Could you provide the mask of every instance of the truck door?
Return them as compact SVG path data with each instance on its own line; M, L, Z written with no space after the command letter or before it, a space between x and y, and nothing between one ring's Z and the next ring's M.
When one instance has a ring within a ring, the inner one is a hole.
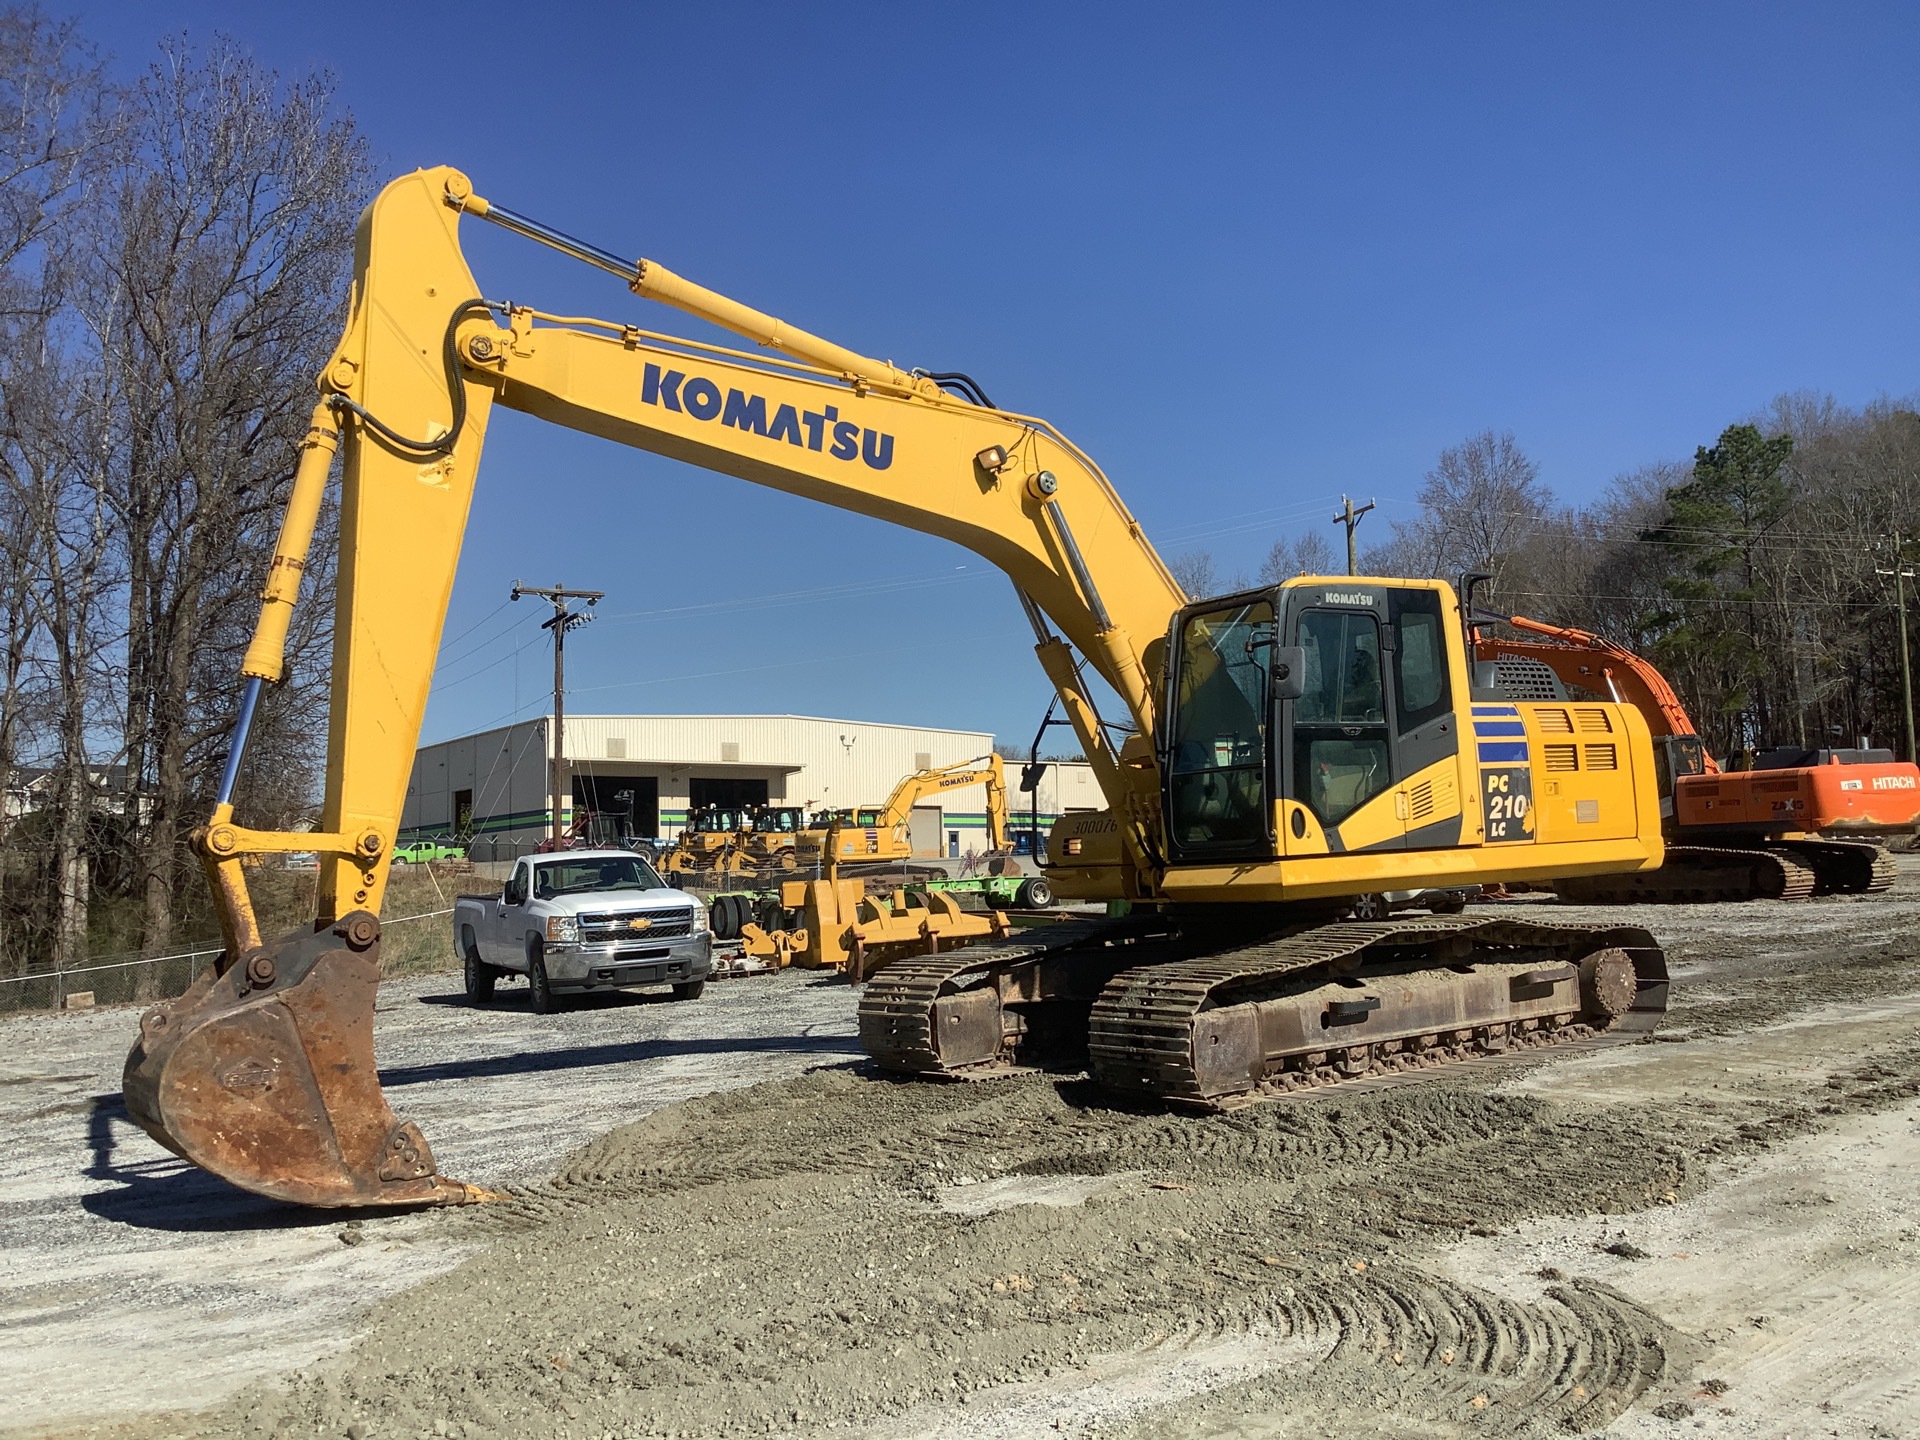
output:
M490 908L486 932L481 938L483 957L490 963L520 965L524 963L524 950L521 944L519 918L527 901L530 870L529 861L519 860Z

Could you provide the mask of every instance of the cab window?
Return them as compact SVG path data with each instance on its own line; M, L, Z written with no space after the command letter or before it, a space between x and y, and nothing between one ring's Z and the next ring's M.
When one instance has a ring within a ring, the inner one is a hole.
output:
M1294 795L1309 806L1324 826L1334 826L1389 786L1391 771L1378 620L1368 612L1313 610L1302 615L1298 635L1304 655L1304 692L1294 707Z
M1399 731L1404 735L1445 714L1450 708L1448 669L1439 596L1431 591L1402 591L1393 595L1398 644L1394 656Z
M1177 846L1199 848L1263 844L1267 841L1266 784L1270 704L1269 677L1275 631L1272 602L1262 600L1190 616L1183 629L1171 735L1170 821Z

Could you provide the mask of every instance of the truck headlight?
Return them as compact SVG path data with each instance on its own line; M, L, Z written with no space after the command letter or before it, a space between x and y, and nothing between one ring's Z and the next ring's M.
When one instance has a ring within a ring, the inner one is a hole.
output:
M579 929L577 917L568 915L549 916L546 922L546 938L549 942L566 943L576 943L579 938Z
M710 913L707 907L700 905L696 905L692 912L690 933L695 935L711 931L711 920Z

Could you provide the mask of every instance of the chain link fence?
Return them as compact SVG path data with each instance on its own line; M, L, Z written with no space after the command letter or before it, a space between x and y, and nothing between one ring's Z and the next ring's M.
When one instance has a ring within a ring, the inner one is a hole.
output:
M132 1004L177 997L215 966L224 947L214 946L162 956L141 957L0 977L0 1014L63 1009L70 994L91 993L95 1005ZM384 976L427 973L450 967L456 959L447 927L426 923L452 915L451 907L382 921L382 971Z

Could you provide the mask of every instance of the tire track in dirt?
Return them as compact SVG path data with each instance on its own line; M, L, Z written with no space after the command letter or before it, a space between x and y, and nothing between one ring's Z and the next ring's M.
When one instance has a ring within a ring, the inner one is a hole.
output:
M831 1421L871 1426L926 1404L1066 1375L1102 1354L1264 1332L1325 1347L1328 1360L1286 1383L1358 1417L1382 1405L1441 1415L1544 1413L1614 1414L1664 1374L1681 1342L1655 1319L1601 1287L1573 1286L1524 1304L1423 1273L1420 1241L1549 1209L1625 1204L1672 1183L1673 1166L1652 1138L1611 1116L1594 1126L1545 1101L1452 1082L1316 1106L1263 1107L1211 1118L1093 1107L1086 1083L1035 1077L981 1086L901 1084L830 1072L676 1106L588 1145L551 1183L447 1224L491 1233L496 1242L457 1271L389 1303L351 1358L199 1425L209 1436L323 1435L362 1422L386 1434L514 1435L536 1425L557 1436L810 1432ZM990 1179L1017 1186L1068 1174L1113 1178L1073 1209L1024 1204L959 1216L935 1203ZM1544 1150L1585 1157L1546 1168L1527 1158Z
M1899 1104L1920 1075L1920 1051L1897 1045L1792 1092L1727 1086L1686 1100L1614 1103L1530 1093L1513 1071L1464 1068L1423 1084L1201 1118L1116 1106L1082 1080L1035 1076L978 1085L898 1083L846 1068L676 1105L588 1144L554 1178L498 1207L437 1222L492 1243L454 1272L387 1303L352 1354L195 1421L185 1433L222 1439L339 1434L359 1424L372 1436L616 1436L858 1433L885 1440L964 1430L974 1440L1029 1434L1033 1415L1100 1415L1100 1434L1271 1437L1578 1433L1692 1384L1700 1342L1596 1277L1561 1279L1519 1295L1449 1274L1435 1253L1463 1236L1492 1237L1534 1217L1630 1215L1699 1196L1722 1157L1760 1153L1845 1115ZM1911 990L1919 967L1892 942L1829 940L1830 960L1779 951L1777 941L1696 933L1685 948L1719 999L1692 1007L1737 1029L1829 1000ZM1154 1389L1185 1355L1216 1367L1199 1395ZM1087 1389L1091 1373L1120 1376L1132 1386ZM1079 1205L1014 1203L1027 1198L1073 1193ZM1686 1047L1646 1046L1649 1065Z

